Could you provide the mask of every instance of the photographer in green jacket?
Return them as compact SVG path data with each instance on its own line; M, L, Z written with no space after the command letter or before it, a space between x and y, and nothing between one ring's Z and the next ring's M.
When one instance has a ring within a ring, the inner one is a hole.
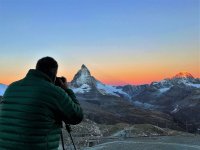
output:
M3 96L2 100L0 102L0 150L54 150L58 149L62 124L62 120L67 124L71 124L75 125L81 122L83 118L83 112L77 99L75 95L72 90L68 88L67 84L63 82L59 77L56 82L58 86L54 84L55 82L58 68L58 64L53 58L49 57L44 57L37 62L36 69L31 69L24 78L9 85Z

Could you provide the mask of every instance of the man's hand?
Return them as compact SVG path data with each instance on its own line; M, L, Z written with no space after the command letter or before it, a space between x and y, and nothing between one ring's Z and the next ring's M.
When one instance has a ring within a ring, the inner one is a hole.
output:
M65 77L56 77L55 85L60 87L65 90L68 89L67 81Z

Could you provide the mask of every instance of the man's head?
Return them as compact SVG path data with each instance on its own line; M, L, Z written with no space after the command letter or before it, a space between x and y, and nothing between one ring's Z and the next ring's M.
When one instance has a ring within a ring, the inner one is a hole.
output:
M44 73L49 77L50 77L50 78L54 83L56 78L57 73L58 65L56 61L52 58L50 57L45 57L40 59L39 59L36 65L36 70L40 71Z

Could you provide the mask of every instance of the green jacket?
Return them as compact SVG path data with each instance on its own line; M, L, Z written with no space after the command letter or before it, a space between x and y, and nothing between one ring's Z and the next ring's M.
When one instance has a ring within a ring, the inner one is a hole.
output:
M15 82L10 85L5 92L4 96L0 102L0 150L54 150L58 149L60 137L61 129L61 121L64 121L69 124L77 124L81 122L83 118L83 114L82 109L79 104L77 99L72 90L68 89L65 91L59 87L55 86L51 81L50 78L43 73L39 71L31 69L23 79Z

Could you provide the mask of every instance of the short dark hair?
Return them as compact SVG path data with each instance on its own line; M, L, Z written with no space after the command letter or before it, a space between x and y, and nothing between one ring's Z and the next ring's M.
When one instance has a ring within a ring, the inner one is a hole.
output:
M52 57L46 56L48 57L44 57L40 59L39 59L36 65L36 70L38 70L46 74L52 79L52 77L55 75L52 75L52 71L53 69L57 69L58 68L58 64L55 59L52 58Z

